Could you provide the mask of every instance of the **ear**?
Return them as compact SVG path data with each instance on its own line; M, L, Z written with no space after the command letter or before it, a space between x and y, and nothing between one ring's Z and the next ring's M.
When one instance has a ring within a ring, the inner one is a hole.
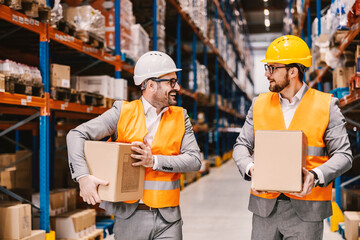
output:
M296 67L292 67L289 72L290 72L290 76L293 77L298 76L298 68Z

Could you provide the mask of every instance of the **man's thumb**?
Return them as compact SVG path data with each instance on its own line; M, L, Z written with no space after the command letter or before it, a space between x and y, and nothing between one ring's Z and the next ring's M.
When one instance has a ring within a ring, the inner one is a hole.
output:
M103 180L99 179L98 178L96 182L98 183L96 184L103 185L107 186L109 183L110 182Z

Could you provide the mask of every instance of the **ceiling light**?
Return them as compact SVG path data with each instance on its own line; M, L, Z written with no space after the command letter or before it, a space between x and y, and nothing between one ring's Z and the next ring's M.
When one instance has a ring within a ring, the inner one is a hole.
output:
M267 15L265 16L269 15L269 10L268 9L264 9L264 15Z
M264 2L268 2L268 0L263 0Z
M266 27L269 27L270 25L270 20L269 19L265 19L264 23Z

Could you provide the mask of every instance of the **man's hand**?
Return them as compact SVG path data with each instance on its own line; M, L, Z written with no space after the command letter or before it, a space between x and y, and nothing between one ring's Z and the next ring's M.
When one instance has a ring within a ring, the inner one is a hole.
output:
M152 154L150 145L145 140L144 143L140 142L133 142L131 143L132 145L131 149L139 154L131 154L131 157L139 160L139 162L133 163L132 166L138 166L149 167L153 167L154 163L153 160L153 156Z
M310 172L304 168L302 169L303 175L303 188L301 192L299 193L290 193L293 195L299 197L303 197L311 193L314 185L314 175Z
M253 193L257 195L262 194L267 192L264 191L259 191L255 190L253 180L253 179L252 177L251 185L251 189ZM250 175L253 177L254 175L255 170L254 169L255 165L254 165L250 168L249 172L250 170Z
M78 180L80 188L80 195L83 199L83 201L88 203L94 205L101 202L101 200L99 196L97 191L98 185L103 185L105 186L109 184L109 183L110 182L99 179L92 175L89 175L82 177Z

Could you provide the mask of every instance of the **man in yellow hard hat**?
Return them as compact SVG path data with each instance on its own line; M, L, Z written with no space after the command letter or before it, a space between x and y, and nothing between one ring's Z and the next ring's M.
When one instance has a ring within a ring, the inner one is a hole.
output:
M180 182L181 172L197 171L201 168L200 150L196 141L191 123L185 109L176 106L176 96L180 88L176 74L179 71L171 57L161 51L151 51L142 55L136 63L134 70L134 84L141 87L142 93L141 98L130 102L124 101L116 101L112 108L96 118L82 124L68 133L67 138L68 155L72 178L79 183L80 195L86 203L94 205L101 202L100 207L105 209L109 213L115 216L114 232L116 240L126 240L163 239L182 240L182 222L179 204L180 200ZM98 185L107 185L108 182L91 175L84 156L84 140L100 140L108 136L113 141L133 144L132 149L136 154L130 155L139 161L133 164L133 167L145 166L145 178L143 198L124 202L113 202L101 201L97 192Z
M258 192L252 186L249 203L249 209L253 214L252 240L294 239L301 240L322 240L323 232L323 219L332 215L331 199L332 191L332 181L352 167L352 155L345 125L345 120L338 106L338 99L329 94L320 92L309 87L302 81L305 69L311 66L312 60L308 46L302 39L291 35L287 35L275 39L267 49L265 63L265 75L269 81L269 88L270 92L261 94L254 100L249 110L242 130L238 137L234 146L233 158L243 178L250 181L252 175L256 170L253 160L255 134L257 130L302 130L308 138L308 154L306 158L306 166L303 170L303 190L299 193L278 193Z

